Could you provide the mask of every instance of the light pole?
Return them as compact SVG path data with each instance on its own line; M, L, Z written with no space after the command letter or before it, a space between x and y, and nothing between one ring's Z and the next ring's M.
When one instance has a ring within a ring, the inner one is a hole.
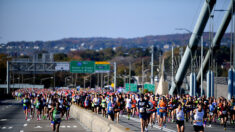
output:
M65 78L65 87L67 83L68 82L66 82L69 77L70 77L72 76L68 76L66 77Z
M85 85L86 77L84 77L84 88L85 90Z
M142 92L143 94L144 86L145 74L148 70L149 72L149 69L144 69L146 70L142 70Z
M130 92L130 87L131 83L130 85L131 81L131 63L129 61L129 90Z
M202 68L203 58L203 36L201 36L201 66ZM182 30L187 32L191 34L193 34L192 31L188 30L190 29L184 28L175 28L175 30ZM202 87L203 83L203 75L201 75L201 79L202 77L201 82L201 95L202 97L203 89L203 85ZM191 55L191 60L192 60L192 53ZM181 60L183 56L181 54ZM191 67L191 73L192 71L192 66ZM197 35L196 37L199 39ZM191 65L192 65L192 61L191 61ZM180 88L180 92L181 94L181 90Z
M29 78L27 78L23 79L22 84L25 80L29 80L35 78L33 77Z
M151 75L150 80L151 78L151 84L154 84L154 77L153 73L154 61L154 46L152 44L151 51Z

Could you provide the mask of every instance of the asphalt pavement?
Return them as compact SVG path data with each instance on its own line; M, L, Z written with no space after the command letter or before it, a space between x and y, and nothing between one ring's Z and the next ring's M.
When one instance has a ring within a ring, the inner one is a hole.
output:
M38 121L35 119L31 119L25 120L25 116L24 116L22 104L20 102L13 99L11 100L0 100L0 132L48 132L52 131L51 127L50 126L50 121L48 120L42 120ZM80 123L80 122L72 118L68 119L70 120L64 120L63 118L60 127L60 131L63 132L85 132L89 131L88 129L81 124Z
M25 117L23 111L22 104L18 101L12 99L10 100L0 100L0 131L3 132L47 132L52 131L49 120L42 120L38 121L35 119L31 119L25 120ZM60 131L65 132L73 132L77 131L81 132L85 132L89 131L86 127L82 125L79 121L72 118L68 119L70 120L66 120L62 119L61 125L60 127ZM129 118L131 119L129 120L127 119L127 115L123 114L125 115L120 115L120 119L119 124L124 126L127 130L129 129L136 132L140 132L140 122L138 117L137 116ZM161 130L161 129L156 123L151 129L150 125L148 128L149 132L159 132L157 131L175 132L177 131L175 123L167 122L167 126ZM206 126L205 128L205 132L221 132L225 131L223 127L224 126L219 125L218 120L217 123L213 123L211 127ZM185 130L186 132L193 131L193 125L190 123L185 122ZM235 132L235 127L230 125L229 120L228 122L228 126L226 130L226 132Z
M139 132L141 130L140 125L140 121L138 117L137 116L129 118L131 119L129 121L127 115L120 115L120 119L119 124L125 126L127 128L131 129L133 131ZM225 131L224 128L224 127L219 124L217 120L217 123L212 123L211 127L208 127L209 124L207 124L205 128L204 127L205 132L235 132L235 126L230 125L229 120L227 123L228 125ZM166 128L164 128L161 130L161 126L160 128L156 123L151 129L150 124L148 127L148 131L151 132L162 132L162 131L169 132L177 132L176 123L168 122L166 124ZM185 120L185 132L190 132L194 131L193 126L190 122L186 122Z

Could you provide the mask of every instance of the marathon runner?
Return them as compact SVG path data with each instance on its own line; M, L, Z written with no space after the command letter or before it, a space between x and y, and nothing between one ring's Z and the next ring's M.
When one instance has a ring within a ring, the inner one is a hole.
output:
M28 113L31 107L30 98L29 100L28 95L26 92L24 99L22 99L23 106L25 117L25 119L26 121L28 117Z
M138 102L138 109L139 115L141 126L141 132L147 131L147 113L146 112L147 102L144 98L144 96L145 95L141 94L140 99Z
M179 102L178 107L175 111L176 115L176 117L177 131L180 132L184 132L184 110L182 108L182 104L180 103Z
M204 132L203 122L204 118L203 120L204 115L204 111L202 107L203 107L201 103L197 105L197 109L195 109L193 113L194 113L194 119L193 123L194 131L197 132Z
M62 109L59 107L60 103L58 102L56 102L54 107L53 105L49 113L53 114L52 115L52 121L51 122L53 131L59 132L60 122L61 124L62 113Z

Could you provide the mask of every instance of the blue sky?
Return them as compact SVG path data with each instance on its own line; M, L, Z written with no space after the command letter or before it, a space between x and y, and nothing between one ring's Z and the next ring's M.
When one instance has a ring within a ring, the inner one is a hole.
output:
M178 31L174 29L180 27L186 28L192 31L203 4L205 0L0 0L0 43L6 43L12 41L33 41L40 40L45 41L50 40L54 40L71 37L111 37L115 38L120 37L127 38L140 37L150 35L160 35L176 33L186 33L183 31ZM223 17L224 12L215 12L214 25L216 31ZM227 9L230 0L217 0L216 9ZM207 24L206 32L209 29Z

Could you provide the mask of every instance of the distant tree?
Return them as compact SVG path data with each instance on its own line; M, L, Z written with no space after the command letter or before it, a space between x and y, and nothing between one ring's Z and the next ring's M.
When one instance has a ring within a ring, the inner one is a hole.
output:
M67 55L68 54L60 53L56 53L58 54L54 54L54 61L68 61L69 59Z

